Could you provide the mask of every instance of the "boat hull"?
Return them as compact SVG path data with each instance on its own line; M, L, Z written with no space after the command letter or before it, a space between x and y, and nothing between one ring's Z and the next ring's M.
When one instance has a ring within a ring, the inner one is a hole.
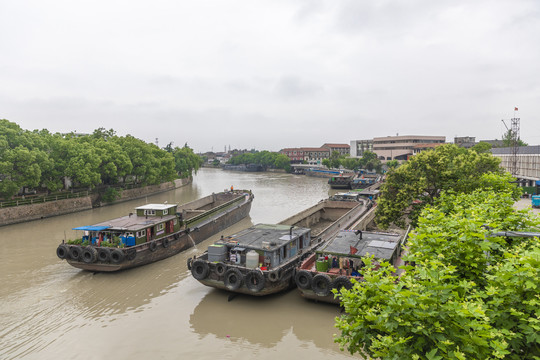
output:
M224 211L209 217L198 223L194 223L192 227L170 234L166 237L154 240L143 244L125 248L106 248L102 247L99 249L109 249L110 254L105 261L97 261L89 263L80 260L76 260L66 257L67 262L71 265L77 268L89 271L100 272L113 272L132 268L148 264L165 259L194 246L212 236L247 217L250 211L253 198L253 195L246 195L244 201ZM122 260L114 263L112 255L113 250L117 254L122 253L117 257ZM79 245L66 245L68 249ZM79 246L81 252L84 251L84 247Z
M201 256L188 260L188 266L196 280L207 286L237 293L255 296L264 296L280 292L295 287L295 270L306 257L327 240L333 237L342 229L346 229L356 222L369 209L366 204L341 201L334 201L326 200L284 220L278 224L311 228L312 241L309 247L304 248L286 262L274 268L267 270L257 269L250 269L245 267L223 262L215 263L208 261L208 252L204 252ZM329 217L325 222L323 216Z

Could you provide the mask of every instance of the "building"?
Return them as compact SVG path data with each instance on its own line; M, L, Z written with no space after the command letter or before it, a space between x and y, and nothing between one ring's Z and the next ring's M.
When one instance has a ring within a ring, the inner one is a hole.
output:
M311 165L322 165L322 160L324 159L328 159L330 156L331 151L327 148L319 147L321 148L302 148L304 151L304 158L307 163Z
M340 155L349 155L350 151L350 146L347 144L334 144L326 143L321 146L321 148L329 149L330 155L333 151L337 151Z
M366 151L373 152L373 140L351 140L350 145L350 156L356 158L364 157L363 156Z
M476 145L475 138L475 137L466 136L464 137L455 137L454 140L454 144L460 147L466 148L470 148Z
M517 148L516 161L516 167L517 171L515 175L520 182L520 186L529 187L534 187L537 180L540 180L540 145L534 146L523 146ZM501 166L511 173L513 159L513 148L509 147L504 148L493 148L491 151L494 156L501 159Z
M418 144L414 146L413 147L413 155L419 154L421 152L427 150L431 150L438 146L442 145L442 143L427 143L423 144Z
M420 144L441 144L445 143L445 136L432 136L412 135L398 136L377 137L373 139L373 152L376 153L380 160L407 160L410 156L414 154L414 147Z
M301 163L303 163L305 159L305 155L304 148L286 148L281 150L280 149L280 153L285 155L288 156L292 164Z

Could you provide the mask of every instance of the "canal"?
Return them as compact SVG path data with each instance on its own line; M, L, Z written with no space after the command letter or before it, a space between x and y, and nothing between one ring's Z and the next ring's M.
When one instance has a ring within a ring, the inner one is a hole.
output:
M331 192L325 179L279 173L243 173L204 168L199 171L192 184L179 189L137 200L63 216L0 228L0 359L7 359L253 359L279 359L306 358L343 359L352 357L333 343L334 319L341 312L335 306L307 301L300 297L296 290L264 298L239 296L228 302L228 293L203 286L192 278L186 264L188 258L201 252L221 235L231 234L256 223L276 223L328 197ZM118 273L92 273L76 269L56 257L56 247L62 240L76 237L72 227L92 224L126 215L135 207L147 203L183 203L232 187L236 189L251 189L255 196L250 217L191 249L163 261Z

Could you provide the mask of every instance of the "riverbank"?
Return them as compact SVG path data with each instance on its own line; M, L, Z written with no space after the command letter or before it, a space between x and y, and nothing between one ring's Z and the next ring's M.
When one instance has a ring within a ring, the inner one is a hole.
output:
M36 220L83 211L98 207L112 205L152 195L182 187L191 183L192 179L177 179L171 182L131 189L123 190L118 199L112 202L101 202L99 194L90 194L86 196L32 204L9 207L0 209L0 226L4 226Z

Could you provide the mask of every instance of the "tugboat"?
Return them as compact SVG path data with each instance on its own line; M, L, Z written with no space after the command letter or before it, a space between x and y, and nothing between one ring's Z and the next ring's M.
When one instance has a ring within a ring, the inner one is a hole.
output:
M402 247L408 235L408 231L404 234L354 230L342 230L337 236L320 247L302 262L296 270L295 279L296 284L302 296L308 299L335 304L340 304L339 299L335 298L331 290L344 287L348 289L352 287L351 279L362 280L362 257L373 256L378 261L387 261L396 267L400 265Z
M279 292L295 286L294 271L301 261L319 246L336 235L339 230L350 226L368 210L368 206L364 202L338 201L327 199L277 224L257 224L234 235L222 238L212 245L200 256L188 259L188 266L194 278L205 285L232 292L258 296L262 296Z
M248 216L253 198L251 191L231 190L207 196L184 205L172 204L148 204L135 208L135 212L123 217L88 226L75 227L74 230L84 231L84 235L75 241L62 242L57 248L57 257L64 259L71 265L84 270L109 272L122 270L152 263L174 255L202 241Z

